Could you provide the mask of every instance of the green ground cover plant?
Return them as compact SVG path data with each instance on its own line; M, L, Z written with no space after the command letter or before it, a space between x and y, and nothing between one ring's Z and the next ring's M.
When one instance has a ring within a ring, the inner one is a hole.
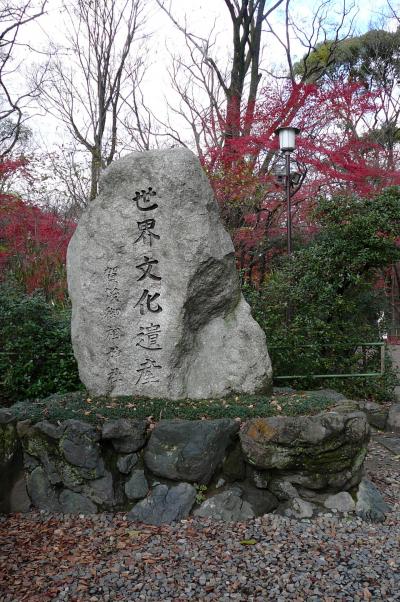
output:
M34 423L43 420L55 421L73 418L101 425L106 420L122 418L159 420L176 418L190 420L202 419L235 418L245 419L268 416L314 414L334 406L337 402L332 396L318 391L281 393L270 397L259 395L245 395L228 397L224 399L192 400L183 399L175 401L162 399L153 399L133 397L91 397L83 391L72 393L56 394L43 399L34 399L16 403L10 409L19 420L31 419Z

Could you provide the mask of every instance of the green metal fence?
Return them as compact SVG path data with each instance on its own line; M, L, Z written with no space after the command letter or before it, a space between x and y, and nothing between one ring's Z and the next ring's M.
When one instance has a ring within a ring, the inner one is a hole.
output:
M285 375L273 376L274 380L285 380L312 379L341 378L373 377L378 377L383 375L385 371L385 344L384 340L379 342L365 343L367 342L357 343L355 346L363 351L363 358L365 358L365 352L366 348L375 347L380 347L380 370L375 372L347 373L309 374L303 375ZM270 346L269 349L286 349L291 347L285 345L281 345L277 346ZM316 345L308 344L298 346L301 348L313 347ZM326 348L337 348L337 345L320 345Z

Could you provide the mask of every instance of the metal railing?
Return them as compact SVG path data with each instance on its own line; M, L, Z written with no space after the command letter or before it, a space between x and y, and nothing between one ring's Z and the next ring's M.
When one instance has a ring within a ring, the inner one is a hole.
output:
M369 347L380 347L380 371L374 372L350 373L337 373L317 374L273 376L273 380L285 380L312 379L339 378L349 378L372 377L378 377L383 375L385 371L385 341L380 342L364 343L358 343L354 345L363 352L363 363L365 363L365 349ZM282 345L278 346L270 346L269 349L287 349L291 347L288 345ZM316 345L310 344L298 345L299 348L312 348ZM328 348L337 348L337 345L322 344L321 347Z

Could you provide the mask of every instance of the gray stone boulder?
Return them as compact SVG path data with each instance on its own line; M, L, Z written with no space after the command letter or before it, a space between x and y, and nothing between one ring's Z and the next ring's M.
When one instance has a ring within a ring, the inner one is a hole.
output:
M26 477L24 473L20 473L19 477L14 483L10 492L9 501L9 512L18 512L25 513L30 510L31 502L27 492L26 481Z
M57 426L45 421L33 425L18 423L19 431L25 455L25 466L27 470L33 470L35 462L41 464L51 484L56 485L62 483L69 489L75 490L79 489L84 479L97 479L104 475L105 469L99 444L100 434L93 426L78 420L67 420Z
M316 505L299 497L295 497L283 503L277 508L276 513L289 518L298 519L310 519L319 511Z
M60 443L60 447L66 460L72 465L88 469L97 469L100 461L100 452L98 442L101 436L96 429L89 424L76 420L71 419L64 422L65 427L64 436Z
M299 497L298 491L291 482L285 479L273 478L269 483L268 487L271 492L280 500L289 500L293 498Z
M61 512L62 508L60 504L55 490L52 486L42 466L37 466L27 477L27 490L30 498L34 506L39 509L54 512Z
M358 401L359 407L366 415L369 424L374 427L380 430L385 430L388 417L388 410L381 405L373 402L365 401Z
M260 489L245 481L236 484L239 489L241 490L244 500L249 503L256 517L272 512L279 504L277 497L270 491L265 489Z
M191 485L187 483L180 483L180 484L169 488L166 484L161 484L154 486L150 495L136 504L128 514L128 518L134 521L155 525L169 524L187 517L195 502L196 496L196 489Z
M379 444L381 445L390 451L397 456L399 456L400 454L400 437L396 436L392 437L386 435L384 436L379 438Z
M113 446L116 451L122 453L130 453L135 452L142 448L146 441L146 436L147 422L143 420L138 421L126 419L119 419L114 421L109 421L104 424L102 430L102 439L107 440L111 440Z
M110 472L106 471L105 475L98 479L85 482L82 491L90 500L105 509L112 509L117 505L118 501L115 494L113 478Z
M72 341L81 379L91 393L99 395L138 395L173 399L223 397L233 392L254 393L270 390L272 372L263 331L251 316L249 307L241 294L232 241L221 223L218 206L205 173L194 154L183 148L130 154L111 164L102 176L99 196L87 207L69 244L67 262L69 292L72 302Z
M65 422L58 425L53 424L48 421L39 421L34 426L34 430L45 435L51 439L59 440L62 436L65 430L66 426ZM81 422L75 421L79 424L85 424Z
M41 465L45 472L48 479L52 485L60 484L63 480L63 474L65 468L65 474L68 481L76 471L74 469L70 470L70 466L60 450L58 438L49 435L47 427L41 428L45 423L38 423L38 425L31 426L28 428L19 429L24 452L24 466L27 471L31 471L38 466ZM81 482L83 478L76 476L74 482ZM50 423L46 423L49 427L54 427Z
M239 429L238 423L233 420L222 419L207 421L193 421L175 420L161 421L152 432L150 439L145 451L144 458L146 466L157 476L169 479L208 484L218 465L223 461L227 449L232 442L232 439Z
M12 414L8 415L9 414L3 411L2 418L2 423L0 423L0 512L6 512L10 511L10 498L9 500L10 491L21 474L23 467L23 456L21 443L18 437L17 430L12 419Z
M247 467L243 457L239 439L232 449L229 450L223 461L222 468L224 478L229 481L232 482L239 480L239 481L246 478L246 471Z
M7 408L0 408L0 425L9 424L15 422L15 417L11 410Z
M323 488L329 486L338 490L348 489L361 479L361 467L365 457L370 431L365 415L360 412L345 413L327 412L316 416L258 418L248 421L240 432L240 438L245 460L255 468L271 471L271 478L283 478L289 482L313 489Z
M391 432L400 433L400 403L396 403L398 404L393 404L390 408L387 421L386 430Z
M97 507L90 499L83 495L69 490L65 488L61 493L59 497L59 501L63 512L73 514L95 514L97 511Z
M243 499L243 491L238 487L234 487L211 497L204 501L199 508L194 511L195 516L205 517L230 522L240 522L255 517L255 513L249 502Z
M308 396L313 396L321 398L327 401L336 402L340 403L348 400L345 395L333 389L316 389L303 392Z
M339 493L327 496L324 502L325 507L330 510L335 510L339 512L344 513L353 512L355 509L355 503L351 495L347 492L339 492Z
M381 494L372 482L364 478L360 483L357 491L356 512L360 517L367 521L374 522L382 522L385 520L386 514L391 508L384 500Z
M123 474L129 474L134 466L137 464L138 460L138 455L135 453L131 453L133 454L129 454L119 457L117 461L117 467L119 471Z
M134 470L131 475L128 481L126 482L124 487L126 496L129 500L136 500L144 498L148 494L149 490L149 485L143 470Z
M248 471L248 476L251 483L256 487L260 489L264 489L268 488L271 481L271 473L267 471L263 470L259 470L249 467L247 473Z

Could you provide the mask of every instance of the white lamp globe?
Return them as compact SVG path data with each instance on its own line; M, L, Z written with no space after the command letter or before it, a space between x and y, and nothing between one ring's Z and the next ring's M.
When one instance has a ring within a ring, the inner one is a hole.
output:
M278 128L275 132L279 137L280 150L284 152L290 152L294 151L296 147L295 142L295 136L300 133L300 128L288 126L290 127L282 127Z

